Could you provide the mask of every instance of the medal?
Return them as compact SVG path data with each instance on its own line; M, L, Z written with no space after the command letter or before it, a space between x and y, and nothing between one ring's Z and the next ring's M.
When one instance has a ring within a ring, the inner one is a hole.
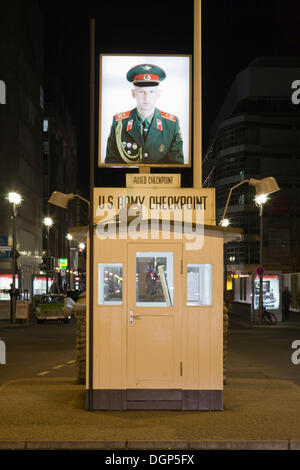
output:
M159 151L162 152L165 150L165 145L161 144L159 148Z

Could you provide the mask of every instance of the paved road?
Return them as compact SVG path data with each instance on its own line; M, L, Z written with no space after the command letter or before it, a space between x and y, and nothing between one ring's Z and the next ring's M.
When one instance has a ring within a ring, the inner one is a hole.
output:
M262 378L285 379L291 381L300 386L300 365L294 365L291 360L291 356L294 351L291 347L294 340L300 340L300 329L292 329L260 328L251 329L241 328L231 326L229 334L228 345L228 376L235 378Z
M38 376L76 378L75 362L76 322L73 318L71 324L56 323L36 324L11 328L0 327L0 338L5 341L7 348L7 364L0 367L0 384L8 380L36 377ZM294 350L290 347L293 341L300 338L300 329L278 329L272 328L254 329L240 328L232 324L229 331L228 352L228 377L237 378L263 378L286 379L300 386L300 365L294 365L291 360L291 356Z
M76 322L74 318L70 324L58 323L54 323L36 324L5 328L0 325L0 339L4 340L6 344L6 365L0 365L0 384L10 380L14 380L22 378L30 378L39 376L60 377L76 377L75 362Z

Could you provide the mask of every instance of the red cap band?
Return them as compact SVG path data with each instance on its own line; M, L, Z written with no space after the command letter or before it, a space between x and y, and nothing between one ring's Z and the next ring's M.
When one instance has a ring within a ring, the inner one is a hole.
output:
M159 80L159 76L154 74L142 74L134 76L133 81L152 81L156 80L157 81Z

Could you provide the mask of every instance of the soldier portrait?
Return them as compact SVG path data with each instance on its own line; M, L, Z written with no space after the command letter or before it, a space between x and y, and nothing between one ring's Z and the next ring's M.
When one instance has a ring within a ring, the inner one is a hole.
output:
M163 67L151 61L137 64L127 70L125 77L127 87L126 92L130 97L132 105L128 108L121 108L110 116L110 126L108 134L102 145L102 151L101 162L110 165L130 165L135 166L141 164L174 166L187 164L189 156L184 154L188 146L184 144L183 134L181 128L181 118L174 113L172 104L172 110L162 109L159 105L161 97L165 90L161 90L161 83L167 80L167 73ZM185 132L188 141L189 133ZM185 130L190 123L185 124Z

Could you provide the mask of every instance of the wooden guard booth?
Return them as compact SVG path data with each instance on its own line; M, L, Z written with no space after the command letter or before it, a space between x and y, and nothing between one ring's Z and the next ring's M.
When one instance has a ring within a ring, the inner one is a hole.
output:
M201 60L201 0L194 0L193 102L193 188L186 189L180 188L180 180L172 189L144 188L94 188L94 130L95 77L94 48L95 24L91 22L91 85L90 172L92 221L89 233L93 240L89 255L90 265L87 269L87 321L87 353L86 408L91 410L162 409L193 410L223 410L223 242L241 236L233 230L217 227L215 217L215 189L201 188L202 141ZM140 206L141 214L134 213L134 206ZM189 232L187 227L195 229L196 235ZM183 220L188 222L183 230ZM189 207L189 212L185 213L183 209ZM141 165L140 173L145 171Z
M192 206L193 220L190 226L199 237L195 246L196 236L185 234L175 215L170 222L165 220L163 212L153 227L153 216L144 219L142 215L138 219L129 215L127 220L122 220L119 199L134 195L145 196L143 203L149 210L149 199L154 192L147 190L131 190L124 188L94 188L94 220L95 226L93 275L94 279L92 357L87 356L87 409L101 410L154 409L203 410L223 410L223 237L237 236L215 225L215 189L188 189L164 190L167 199L170 195L198 197L197 201L206 201L202 206L202 224L198 224L199 232L195 221L195 211ZM99 211L99 201L110 201L109 207L118 213ZM91 372L93 387L89 388ZM130 233L132 223L134 230Z

